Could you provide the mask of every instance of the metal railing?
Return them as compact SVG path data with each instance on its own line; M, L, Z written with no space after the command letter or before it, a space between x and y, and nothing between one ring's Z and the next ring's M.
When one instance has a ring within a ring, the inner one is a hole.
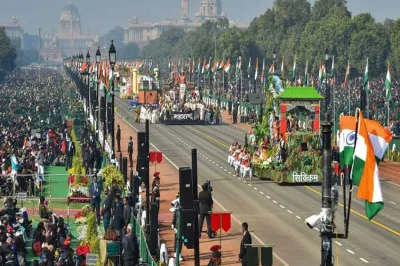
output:
M157 266L158 265L152 256L150 252L149 248L147 244L145 232L144 232L136 218L137 217L132 216L133 229L136 236L138 240L139 246L140 262L142 263L146 263L149 265L153 266Z

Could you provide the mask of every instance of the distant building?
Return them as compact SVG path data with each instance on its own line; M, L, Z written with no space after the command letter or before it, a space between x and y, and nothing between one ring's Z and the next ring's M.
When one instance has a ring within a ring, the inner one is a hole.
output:
M41 38L40 53L43 59L44 58L65 57L84 52L87 50L95 51L97 49L98 37L92 34L83 34L82 31L80 15L78 9L75 5L70 3L64 7L60 15L60 33L44 34Z
M149 41L159 38L162 33L172 28L177 28L182 29L186 32L195 30L198 27L206 20L216 20L227 17L222 10L222 0L200 0L200 10L196 14L195 22L189 19L189 0L181 0L181 18L179 19L166 20L154 23L149 22L145 23L139 23L136 17L130 19L124 34L124 43L136 43L141 48L148 44ZM241 28L245 28L249 25L242 25L230 23L232 26L236 26Z
M0 24L0 27L4 27L6 32L7 37L10 39L14 46L18 49L23 49L23 36L24 32L22 27L19 23L18 19L17 18L13 16L12 19L12 23Z

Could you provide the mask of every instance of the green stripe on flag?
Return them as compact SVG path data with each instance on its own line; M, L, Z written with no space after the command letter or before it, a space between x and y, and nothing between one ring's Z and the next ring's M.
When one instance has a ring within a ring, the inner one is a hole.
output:
M366 216L367 216L369 220L373 219L376 214L381 210L384 208L384 203L382 202L371 203L367 201L365 201L365 210Z
M345 169L343 168L347 165L352 165L353 161L354 150L354 146L345 146L343 151L341 151L339 155L340 157L340 163L341 169Z
M352 180L355 185L359 186L360 184L364 169L365 163L365 161L356 156L355 155L354 159L352 171Z

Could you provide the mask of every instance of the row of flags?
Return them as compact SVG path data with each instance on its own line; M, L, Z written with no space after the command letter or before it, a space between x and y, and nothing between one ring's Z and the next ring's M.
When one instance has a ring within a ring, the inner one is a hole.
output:
M373 219L376 214L384 207L383 197L380 182L378 166L388 148L392 138L391 132L375 120L364 119L362 112L358 108L356 112L356 117L352 116L340 116L340 123L339 147L340 153L340 165L342 170L347 166L351 167L351 177L353 182L358 188L357 197L365 200L365 213L369 220Z
M230 59L224 60L215 59L212 67L212 58L207 59L199 59L196 70L195 60L169 60L168 66L171 72L183 72L204 74L217 73L222 70L229 75L231 68L231 64ZM319 66L318 81L318 90L322 91L324 80L329 78L329 82L334 85L335 81L335 58L332 57L331 73L328 77L327 74L326 65L321 63ZM127 68L131 67L138 68L142 70L146 68L151 72L154 67L155 67L159 68L159 62L154 66L152 58L149 60L138 60L121 62L117 63L118 66ZM385 80L386 97L387 103L392 99L391 86L390 63L387 68L387 72ZM363 88L368 96L369 90L369 73L368 69L369 65L369 60L367 59L364 76ZM345 77L343 86L348 89L350 74L350 62L347 62ZM236 77L239 78L242 73L242 58L238 57L236 61ZM266 73L266 68L265 59L262 60L261 79L261 83L265 85ZM307 60L304 75L304 81L300 82L305 86L309 86L308 60ZM254 74L254 80L259 79L259 59L256 58ZM293 65L292 78L296 82L297 72L296 57L295 55ZM285 57L283 57L281 64L281 79L285 78ZM252 67L251 59L250 57L247 70L248 78L250 79L253 72ZM275 74L275 62L272 62L268 71L268 75L271 75ZM106 59L100 64L103 65L102 69L107 69L105 75L109 72L110 67ZM88 65L85 61L81 64L82 69L81 72L87 71ZM77 68L79 63L74 60L72 67ZM90 68L97 68L96 64L90 64ZM67 63L71 66L73 62L69 61ZM103 64L108 64L107 67Z

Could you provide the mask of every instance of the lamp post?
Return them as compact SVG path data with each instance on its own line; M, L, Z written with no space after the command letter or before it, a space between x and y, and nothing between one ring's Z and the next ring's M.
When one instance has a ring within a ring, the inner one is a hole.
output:
M79 64L80 62L79 66L78 73L81 74L80 71L81 68L83 63L84 58L82 53L80 54L79 55ZM82 89L83 85L81 85L80 86L80 95L82 99L83 95L83 91ZM83 83L83 79L81 75L80 83L82 84Z
M169 58L169 65L168 63L169 71L169 79L170 77L172 81L171 74L171 69L172 65L171 56Z
M208 71L209 73L208 72L209 76L209 88L211 92L212 81L211 83L211 66L212 54L210 54L209 59Z
M191 55L189 55L189 71L188 69L189 73L189 81L191 81L191 75L192 77L191 72L192 72L191 69L192 66L191 61Z
M96 62L96 81L97 79L96 85L96 107L98 108L97 113L95 116L96 118L96 139L98 140L99 127L100 121L100 108L99 93L99 89L98 75L98 70L100 63L101 59L101 55L100 48L98 47L95 58Z
M274 73L271 74L275 74L275 65L276 56L276 52L274 49L273 54L273 69Z
M333 266L332 259L332 245L333 223L334 212L332 207L333 203L332 197L334 193L332 190L332 153L331 142L332 124L330 121L330 112L327 113L330 102L330 94L328 84L327 74L326 73L325 82L326 87L325 98L326 96L325 105L325 119L322 124L323 168L322 195L321 214L320 213L322 227L320 227L321 245L321 266ZM324 56L325 62L325 70L330 56L327 49Z
M86 97L86 98L88 105L88 110L89 120L92 113L91 94L89 75L90 75L89 71L90 59L90 54L88 49L86 56L86 62L88 66L87 83L88 88L87 93L88 93L88 97Z
M109 49L109 58L110 64L112 68L112 73L111 71L112 77L112 84L111 93L112 101L111 105L112 111L111 109L112 122L112 126L111 130L112 136L112 148L111 146L112 152L112 159L115 159L115 134L114 130L115 120L114 91L114 68L116 61L116 50L112 39L111 44L111 45Z
M328 84L327 69L328 62L330 55L329 56L329 52L326 48L324 57L325 61L325 97L325 115L327 115L327 112L330 108L330 92ZM328 117L326 119L327 121L330 120ZM328 115L329 117L329 114Z

